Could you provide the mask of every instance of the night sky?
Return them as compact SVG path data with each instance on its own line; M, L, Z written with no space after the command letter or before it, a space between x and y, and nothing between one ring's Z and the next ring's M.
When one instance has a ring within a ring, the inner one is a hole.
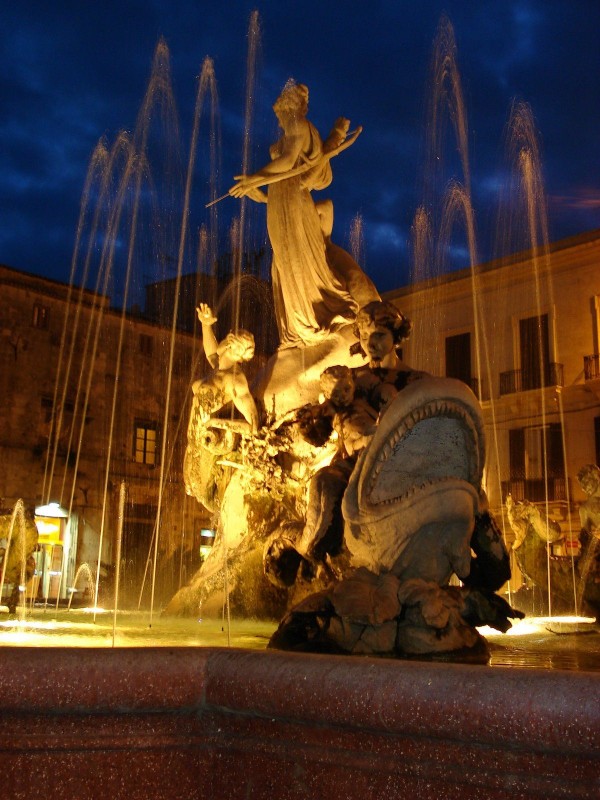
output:
M1 6L0 131L0 262L18 269L68 281L81 195L90 155L102 135L110 144L121 129L133 130L149 78L154 51L161 36L170 50L173 88L179 115L183 163L187 161L197 82L205 55L213 57L219 94L223 152L218 190L225 192L240 169L249 17L257 7L262 31L256 77L254 124L250 156L255 169L268 160L268 145L277 132L270 106L290 76L311 88L309 116L325 137L336 117L343 115L365 128L355 145L333 161L334 183L323 195L334 198L336 213L334 240L347 245L352 218L362 215L366 268L383 291L408 280L411 257L411 229L416 208L423 202L427 100L432 47L443 11L453 26L467 115L473 201L481 261L493 256L499 189L506 171L505 130L513 102L523 100L531 106L539 136L551 241L600 227L600 4L597 0L409 0L357 2L245 2L165 0L85 0L42 2L4 0ZM206 178L199 158L189 217L192 233L208 220ZM447 130L445 179L461 178L450 125ZM220 224L225 231L239 203L230 197L219 205ZM193 269L195 258L192 246L185 257L184 272ZM264 206L255 217L264 222Z

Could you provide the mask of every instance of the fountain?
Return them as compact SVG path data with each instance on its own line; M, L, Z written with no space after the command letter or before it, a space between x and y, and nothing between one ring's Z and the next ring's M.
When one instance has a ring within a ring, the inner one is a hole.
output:
M7 602L9 612L14 613L22 606L22 601L26 583L33 575L33 554L37 544L38 535L31 509L27 509L22 501L18 501L13 510L0 510L0 553L1 557L0 566L0 598L2 597L5 584L12 584L12 590Z
M198 612L241 610L285 615L271 646L314 653L256 652L214 647L113 647L101 649L2 649L5 689L1 703L5 786L14 798L27 796L34 784L59 793L66 787L79 797L96 797L98 784L116 797L210 796L215 797L431 796L502 797L515 788L522 796L585 797L598 785L597 676L587 671L496 669L452 660L495 661L477 627L485 622L505 631L519 614L497 594L509 575L507 550L484 493L484 423L479 399L464 383L410 369L397 352L410 333L409 320L381 298L352 256L331 242L332 207L313 204L309 189L328 183L331 158L358 137L341 118L323 144L306 117L307 87L290 84L276 110L284 131L270 166L238 179L230 194L264 201L261 185L269 183L267 208L275 261L276 314L282 346L252 382L244 378L240 365L253 348L234 318L232 335L207 347L218 312L199 304L206 353L214 372L194 386L185 473L188 490L213 509L217 541L201 570L172 600L171 610ZM166 402L159 491L162 498L168 464L167 429L173 420ZM469 181L452 193L453 204L471 220ZM444 658L448 663L418 660L346 658L331 653ZM160 502L152 546L152 602L161 519ZM173 372L173 334L165 390L169 397ZM181 233L176 283L180 286L185 234ZM315 247L307 269L302 237ZM128 158L128 180L138 181L137 166ZM283 269L288 257L299 261L290 275ZM119 423L114 396L111 425ZM91 329L90 348L100 334Z

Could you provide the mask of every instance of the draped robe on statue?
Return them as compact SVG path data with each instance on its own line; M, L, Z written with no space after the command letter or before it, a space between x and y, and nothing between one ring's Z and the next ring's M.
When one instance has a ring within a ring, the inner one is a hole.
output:
M350 322L358 309L355 302L332 272L326 260L325 242L317 210L310 193L311 189L322 189L329 185L332 179L329 161L321 162L307 172L271 184L268 189L267 226L273 253L272 276L275 311L279 330L281 347L303 346L317 343L341 326ZM308 148L300 154L296 166L317 159L324 150L318 130L306 120L310 133L310 143ZM272 147L271 155L274 159L281 151L282 140Z

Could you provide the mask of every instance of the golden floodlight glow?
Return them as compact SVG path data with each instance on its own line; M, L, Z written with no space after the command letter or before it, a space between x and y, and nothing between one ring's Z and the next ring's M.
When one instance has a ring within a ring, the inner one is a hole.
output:
M596 618L570 615L548 617L532 617L521 620L513 620L513 626L504 634L488 626L476 628L484 637L488 638L502 636L521 636L544 632L581 632L587 627L596 623Z

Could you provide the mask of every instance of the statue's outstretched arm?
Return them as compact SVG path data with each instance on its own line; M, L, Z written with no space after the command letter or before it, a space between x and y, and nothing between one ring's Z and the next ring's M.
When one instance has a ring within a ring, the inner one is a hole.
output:
M218 365L218 361L217 350L218 344L214 333L213 326L216 322L217 318L210 307L204 303L200 303L196 311L202 327L202 337L205 354L211 366L215 369Z
M252 175L241 175L235 176L236 184L230 188L229 194L235 197L249 196L255 200L255 191L262 185L273 183L288 177L289 171L293 169L301 152L304 137L300 133L293 135L286 135L282 141L282 153Z

